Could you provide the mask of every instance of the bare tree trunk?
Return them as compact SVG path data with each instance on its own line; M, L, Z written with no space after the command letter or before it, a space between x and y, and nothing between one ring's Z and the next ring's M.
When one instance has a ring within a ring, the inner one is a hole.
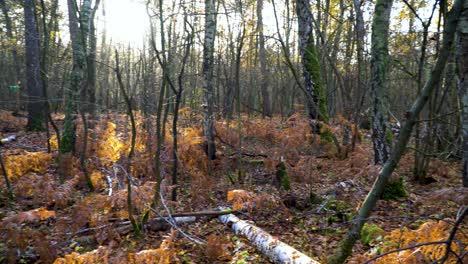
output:
M24 5L25 27L26 62L28 99L28 122L27 126L28 130L44 130L44 112L42 100L43 100L43 91L41 79L40 64L40 53L39 34L35 14L35 0L25 0Z
M49 75L49 59L50 33L50 29L57 18L56 16L58 7L58 0L54 0L52 4L51 9L50 19L47 24L46 17L46 6L44 0L41 0L43 35L42 59L41 62L41 75L42 85L44 100L44 111L46 116L46 120L48 120L52 126L56 134L57 138L57 145L60 150L60 131L58 127L52 118L50 105L48 93ZM45 122L46 129L48 136L47 140L48 152L51 152L50 143L50 135L48 127L48 122Z
M191 47L193 43L194 33L194 29L187 20L187 14L185 14L184 21L184 26L187 33L184 56L183 55L181 68L178 77L178 88L176 92L175 106L174 106L172 127L173 145L173 162L172 181L172 185L176 186L178 183L178 179L177 175L178 171L178 164L179 162L177 150L178 150L178 135L177 130L178 114L184 88L183 82L185 73L186 65L190 55ZM178 189L174 188L171 195L172 201L177 201L177 190ZM190 26L190 32L187 27L187 26Z
M212 160L216 158L216 151L214 139L214 106L213 79L213 62L214 46L216 30L216 19L215 0L205 0L205 33L203 51L203 95L204 93L203 102L203 126L208 158Z
M90 113L91 118L95 118L96 100L96 63L97 35L94 19L101 0L96 0L96 1L90 15L89 20L89 48L87 54L87 91L89 98L88 106L86 110Z
M68 0L69 26L72 45L73 57L73 67L70 78L71 86L66 96L65 109L65 119L61 142L61 146L60 153L67 153L75 150L76 130L75 120L78 110L77 101L81 94L82 103L85 104L84 102L86 94L84 81L86 72L86 41L90 7L90 0L84 0L80 12L80 20L78 20L78 6L76 0Z
M16 43L13 33L12 21L9 15L9 10L4 0L0 0L0 5L2 12L4 16L6 27L6 33L9 40L12 41L11 46L11 54L15 69L12 78L18 86L16 97L16 103L15 112L19 112L21 104L21 89L20 85L21 79L21 72L20 61L18 58Z
M355 92L355 98L356 102L354 111L354 123L355 121L357 126L359 123L358 117L361 109L364 103L365 93L366 89L365 73L364 50L365 26L363 17L362 6L362 0L353 0L353 3L356 15L356 41L357 63L358 70L357 81L357 86ZM356 143L353 140L353 149Z
M128 162L126 168L127 174L127 208L129 216L129 219L132 225L135 235L137 238L140 234L141 229L139 223L135 220L134 215L132 201L132 185L131 181L132 177L131 168L131 161L134 154L134 151L136 139L136 125L134 117L130 98L127 94L126 89L123 83L121 73L119 59L119 54L116 48L115 51L115 62L116 66L115 71L120 89L123 95L127 108L127 113L130 119L132 132L131 137L131 141L130 150L128 156Z
M263 18L262 14L263 8L263 0L257 0L257 27L259 47L260 70L261 74L261 90L263 102L262 103L263 108L262 115L270 117L272 115L271 102L269 88L269 83L268 79L269 77L267 67L267 56L265 46L265 41L263 25Z
M391 130L388 124L388 85L387 81L388 63L388 36L390 16L393 0L378 0L376 3L372 27L372 40L371 63L371 77L372 81L371 85L373 94L373 113L372 138L374 149L374 164L383 164L388 160L390 140Z
M390 157L385 163L378 177L359 210L358 214L345 238L341 243L335 254L328 259L328 263L332 264L337 263L342 263L351 255L353 246L359 238L363 225L367 220L380 197L388 180L398 164L405 151L414 126L417 121L418 115L427 102L433 90L439 83L445 67L446 62L452 47L459 17L463 6L466 0L456 0L451 11L448 16L445 26L443 41L443 45L436 63L431 73L420 94L407 113L407 119L402 128L393 149Z
M457 58L458 70L459 83L458 84L459 92L459 96L461 101L462 111L461 117L462 123L462 138L463 142L462 147L462 159L463 165L462 178L463 186L468 188L468 1L464 1L464 9L461 16L458 28Z
M314 42L312 26L312 18L310 8L310 4L308 0L296 0L296 8L298 19L299 48L301 56L303 68L304 89L307 94L306 97L309 117L311 122L313 122L312 127L313 133L318 134L320 133L320 129L318 123L314 121L319 120L328 121L328 113L321 79L320 66Z

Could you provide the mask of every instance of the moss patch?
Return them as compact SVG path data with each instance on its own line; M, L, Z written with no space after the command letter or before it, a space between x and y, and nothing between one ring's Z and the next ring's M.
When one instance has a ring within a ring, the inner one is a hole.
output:
M312 191L310 191L309 196L309 202L312 204L320 204L322 201L323 200L319 195Z
M389 200L407 197L407 193L405 189L405 183L403 177L401 177L396 180L388 183L387 184L384 189L381 197L385 200Z
M323 143L324 142L333 142L333 135L331 131L327 128L323 128L320 133L320 137Z
M282 161L278 164L277 168L276 175L277 182L279 186L277 187L282 188L286 189L284 190L289 190L291 189L291 185L289 176L287 172L286 166L284 161Z
M369 246L373 245L376 242L381 241L385 232L384 231L384 230L375 224L370 224L366 223L363 227L361 231L361 242L366 245Z

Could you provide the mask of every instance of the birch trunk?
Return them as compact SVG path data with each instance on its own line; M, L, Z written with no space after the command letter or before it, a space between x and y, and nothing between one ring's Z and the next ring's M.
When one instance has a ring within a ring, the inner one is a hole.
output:
M268 233L258 227L241 220L232 214L218 216L218 219L225 224L231 227L236 233L246 237L255 247L269 258L273 263L304 263L319 264L319 263L288 245L275 238Z
M212 160L216 158L216 152L214 140L214 105L213 78L214 47L215 36L216 32L216 15L214 0L205 0L205 31L203 51L203 127L206 144L208 158Z
M390 16L393 0L378 0L376 3L372 27L372 39L371 62L371 82L372 96L374 101L373 106L372 137L374 152L374 164L383 164L388 160L391 130L388 125L388 86L387 82L388 62L388 37Z

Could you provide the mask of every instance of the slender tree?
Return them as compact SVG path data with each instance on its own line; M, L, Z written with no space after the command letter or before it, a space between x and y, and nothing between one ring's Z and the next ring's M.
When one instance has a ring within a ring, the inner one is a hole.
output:
M178 75L178 87L176 91L175 104L173 114L172 126L173 148L173 161L172 182L173 186L178 184L178 176L177 178L179 161L178 154L178 141L177 124L179 116L179 109L181 104L182 98L182 94L184 90L184 81L186 66L188 60L190 55L191 47L193 44L194 29L192 25L188 22L187 14L184 14L184 27L186 34L184 53L182 58L180 71ZM177 190L175 187L172 191L171 198L173 201L177 201Z
M95 16L101 0L96 0L90 14L89 23L89 45L86 57L87 57L87 91L89 99L88 104L86 110L90 113L91 117L95 117L96 101L96 71L97 69L96 64L97 36L95 22L94 23Z
M126 168L127 182L127 208L129 216L132 226L134 230L134 234L138 237L140 234L140 225L136 220L134 216L132 200L132 181L131 162L134 155L134 151L136 139L136 125L134 116L132 108L131 100L127 93L125 86L123 82L120 67L119 54L116 48L115 51L115 62L116 66L115 70L119 87L123 95L127 108L127 113L130 119L132 133L131 134L131 141L127 164Z
M263 22L263 0L257 0L257 29L258 35L259 53L261 80L262 106L262 112L263 116L271 117L271 102L269 88L269 79L267 65L267 55L265 45L265 40Z
M14 36L12 22L9 13L9 9L6 3L6 0L0 0L0 7L2 11L4 17L6 28L6 33L11 45L10 52L11 50L12 59L14 64L14 68L12 79L15 83L15 84L19 84L21 79L21 69L20 60L18 56L16 41L15 34ZM18 112L20 111L21 89L20 85L18 85L18 90L16 96L16 104L15 111Z
M44 0L40 0L42 17L42 32L41 63L41 77L43 93L44 101L44 112L48 121L46 122L47 140L48 151L51 152L50 139L50 135L48 127L48 123L50 123L56 133L57 139L57 143L59 149L60 147L60 132L59 128L52 118L51 111L50 103L48 94L49 82L49 70L50 44L50 34L53 24L57 19L58 0L52 1L49 20L47 23L47 18L46 5Z
M357 77L357 86L355 94L354 122L359 123L358 116L359 118L360 111L364 103L364 99L366 91L365 72L364 50L365 26L363 14L362 7L363 0L353 0L353 6L355 11L356 17L356 24L355 28L356 34L356 45L358 74ZM353 146L356 144L353 140Z
M216 151L214 137L214 99L213 76L214 52L214 47L216 31L216 19L215 0L205 0L205 32L203 48L203 121L203 127L207 152L208 157L212 160L216 158Z

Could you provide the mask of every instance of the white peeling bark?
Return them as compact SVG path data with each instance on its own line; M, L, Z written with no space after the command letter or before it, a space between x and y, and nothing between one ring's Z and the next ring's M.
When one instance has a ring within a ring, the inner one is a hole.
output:
M264 254L272 261L275 263L295 263L293 264L306 263L318 264L320 263L314 260L290 246L275 238L263 230L238 218L232 214L224 215L218 217L220 221L229 226L236 232L234 233L244 236L260 251Z

